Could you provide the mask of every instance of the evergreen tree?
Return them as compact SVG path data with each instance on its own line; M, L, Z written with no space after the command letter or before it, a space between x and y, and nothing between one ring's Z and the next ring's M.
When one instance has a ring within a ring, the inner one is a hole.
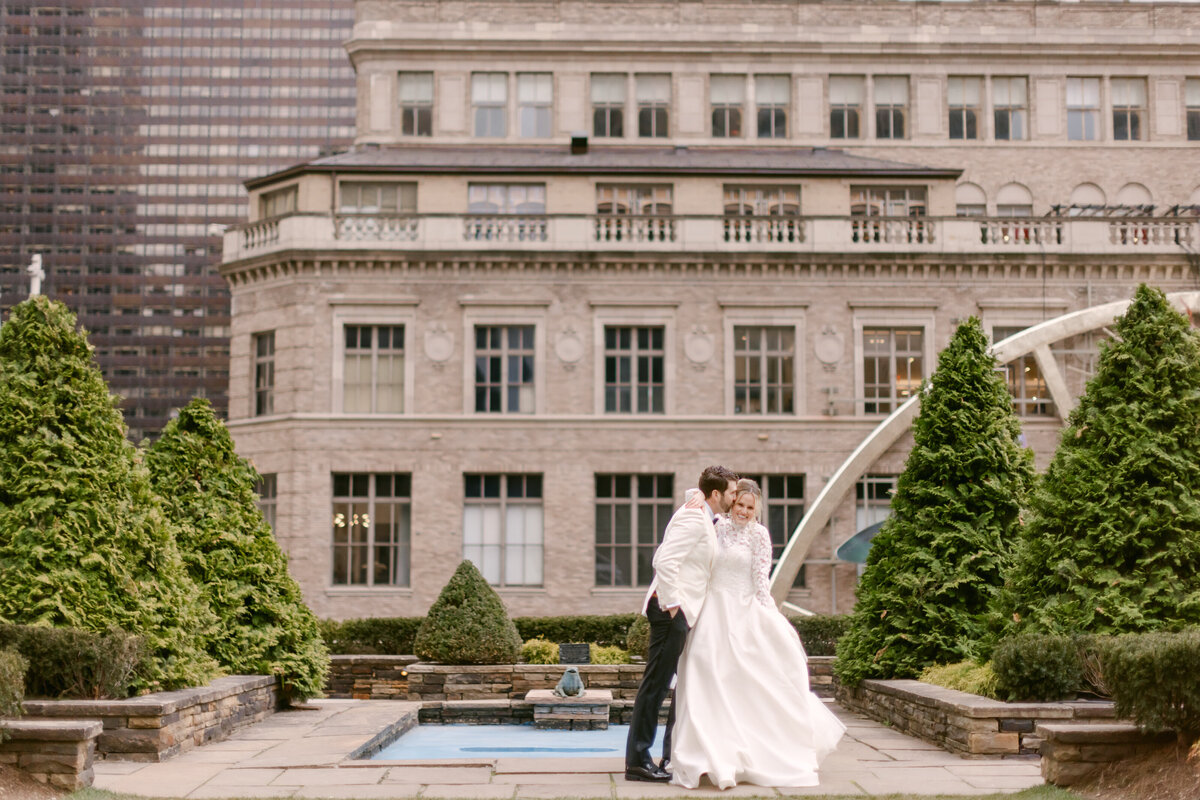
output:
M255 485L259 477L251 465L235 453L233 440L207 400L195 399L170 422L146 455L153 485L176 526L180 550L192 579L202 587L202 598L218 616L218 635L209 642L208 650L226 670L236 674L278 674L285 696L299 699L321 695L328 669L328 655L315 617L304 602L298 585L288 573L287 560L256 504Z
M75 317L61 304L38 295L16 306L0 331L0 620L18 623L71 626L101 632L114 627L142 636L153 659L141 681L145 688L168 688L207 683L217 672L216 664L200 647L215 620L198 601L199 592L184 568L171 527L151 489L148 474L136 449L127 441L124 420L92 359L85 335L75 329Z
M836 672L842 681L853 686L865 678L915 677L928 665L960 662L978 655L986 630L988 609L1002 578L1019 522L1019 510L1034 477L1032 453L1019 444L1020 429L1005 382L997 370L980 322L973 317L959 326L947 348L941 353L936 372L923 388L920 413L913 426L914 443L891 504L892 514L873 541L848 631L838 642Z
M1171 308L1161 290L1140 286L1126 314L1114 326L1115 339L1102 344L1097 371L1070 417L1048 471L1031 498L1031 513L996 610L1006 633L1113 633L1168 629L1200 624L1200 338L1183 316Z
M522 643L517 628L509 617L501 599L471 561L463 560L429 611L416 636L413 650L421 659L450 664L515 664Z

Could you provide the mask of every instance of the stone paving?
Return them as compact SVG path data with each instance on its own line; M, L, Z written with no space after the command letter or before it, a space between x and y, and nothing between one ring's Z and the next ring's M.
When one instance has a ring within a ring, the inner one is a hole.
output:
M713 787L690 790L659 784L625 782L620 758L450 760L413 762L351 760L347 757L376 733L413 710L415 704L384 701L314 700L309 710L287 710L235 733L231 738L194 749L163 763L97 761L95 788L136 795L196 798L460 798L503 799L571 797L629 800L692 796L764 797L842 795L876 796L895 793L969 795L1015 792L1042 783L1037 758L966 760L832 705L848 728L847 736L822 765L820 787L775 789L743 784L723 792Z

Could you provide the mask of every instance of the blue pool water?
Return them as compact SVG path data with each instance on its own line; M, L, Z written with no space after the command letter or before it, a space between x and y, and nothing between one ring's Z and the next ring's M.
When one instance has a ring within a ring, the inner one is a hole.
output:
M492 759L497 758L540 758L623 757L628 729L628 725L610 725L607 730L563 731L535 729L532 725L474 725L433 724L416 726L372 758L387 760L466 758ZM660 755L662 739L659 735L654 750L655 758Z

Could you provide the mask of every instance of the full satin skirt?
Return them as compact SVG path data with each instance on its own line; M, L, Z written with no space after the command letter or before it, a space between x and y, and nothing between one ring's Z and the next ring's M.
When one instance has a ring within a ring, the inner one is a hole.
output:
M752 596L742 598L731 592L715 592L707 598L681 654L675 700L677 704L670 763L674 784L695 789L704 773L720 789L744 782L768 787L817 786L819 762L836 747L846 728L810 689L806 654L794 629L783 615L756 602Z

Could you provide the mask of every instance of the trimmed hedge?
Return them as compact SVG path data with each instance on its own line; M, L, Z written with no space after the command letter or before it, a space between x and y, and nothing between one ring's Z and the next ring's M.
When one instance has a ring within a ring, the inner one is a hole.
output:
M143 639L115 629L102 633L73 628L0 624L0 650L12 648L29 663L25 678L25 691L28 696L81 699L119 699L129 696L132 690L154 666Z
M849 629L851 615L814 615L789 617L789 621L796 630L804 646L806 653L811 656L835 656L837 640Z
M534 638L524 642L520 652L522 660L528 664L546 665L557 664L559 657L559 645L541 638Z
M395 617L391 618L365 618L340 621L332 620L321 620L319 624L321 634L331 654L348 655L413 655L415 636L426 617Z
M586 615L531 617L517 617L513 619L522 639L543 638L552 642L591 643L603 646L625 646L629 629L639 614L615 614L611 615Z
M0 649L0 717L12 717L19 716L22 711L21 705L24 698L24 681L26 672L28 668L28 662L21 654L14 649Z
M648 619L640 613L629 627L625 644L627 651L632 655L639 655L643 658L647 658L650 634L650 627Z
M991 664L997 678L999 696L1010 701L1055 701L1073 696L1082 688L1084 681L1078 643L1074 637L1062 635L1042 635L1028 634L1011 637L1000 642L993 653Z
M414 653L423 660L456 665L495 664L511 664L516 662L522 641L499 596L471 561L463 560L430 609L414 640Z
M982 664L972 661L965 661L954 664L942 665L934 665L926 668L919 677L920 681L930 684L994 699L999 699L998 683L997 676L989 663Z
M1103 649L1102 657L1106 682L1113 694L1116 713L1119 717L1131 719L1144 728L1154 731L1175 730L1185 745L1200 739L1200 682L1197 678L1197 667L1200 663L1200 629L1192 628L1179 633L1155 633L1122 635L1110 640Z

